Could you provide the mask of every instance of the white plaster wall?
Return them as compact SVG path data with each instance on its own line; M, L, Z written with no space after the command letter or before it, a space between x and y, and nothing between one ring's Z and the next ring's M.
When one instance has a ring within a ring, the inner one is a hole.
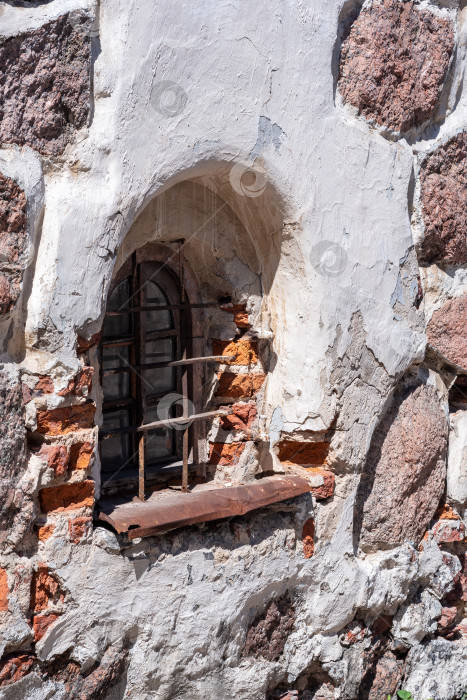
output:
M353 452L349 463L354 469L363 464L373 429L396 377L423 357L425 346L423 310L414 311L417 269L407 205L413 155L406 141L390 142L334 103L332 57L343 0L221 2L212 0L143 3L132 0L103 0L97 9L100 47L94 65L94 113L90 128L79 132L57 168L42 158L44 190L31 195L46 206L32 290L28 300L24 368L39 371L61 363L70 376L76 371L75 335L98 331L119 248L138 216L158 196L182 180L195 179L219 193L242 221L256 249L255 259L244 263L268 276L268 255L278 256L278 266L262 302L279 362L267 381L264 402L271 439L283 432L328 429L340 407L331 384L331 374L355 344L350 325L359 313L366 345L378 369L381 384L353 384L352 376L342 378L345 426L334 447L337 457ZM152 541L135 544L122 554L111 537L98 530L92 543L72 552L64 540L54 539L41 553L55 563L57 575L69 591L74 605L37 647L42 660L71 649L76 659L89 663L107 645L129 638L134 641L128 678L132 698L263 698L268 684L289 676L293 681L313 659L332 665L341 661L338 633L359 611L393 614L422 577L422 554L407 546L360 561L354 556L352 540L353 490L337 500L332 531L317 556L304 563L292 519L265 511L271 533L230 553L215 540L207 546L202 528L160 544ZM285 589L295 582L304 594L297 625L279 665L236 658L252 606L262 607L274 592ZM56 0L36 9L2 8L2 34L15 34L86 3ZM232 188L231 169L238 163L253 163L269 185L260 197L243 196ZM162 80L174 81L186 94L186 103L176 116L166 116L154 106L157 87ZM38 683L38 697L60 697L63 689ZM444 565L439 559L436 571L423 572L423 582L434 580ZM309 502L303 503L300 523L313 510ZM228 644L219 632L226 620L230 628ZM154 220L154 231L163 240L163 225ZM6 699L21 691L5 690L0 695ZM37 170L37 157L31 155L31 172ZM96 624L103 636L94 641Z

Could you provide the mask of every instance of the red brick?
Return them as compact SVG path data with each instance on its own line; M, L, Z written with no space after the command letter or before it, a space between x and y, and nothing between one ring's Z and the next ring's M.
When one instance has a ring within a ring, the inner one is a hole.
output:
M235 360L225 360L225 364L230 365L242 365L244 366L258 363L258 346L257 342L249 340L224 341L212 339L213 355L231 356L235 356Z
M80 405L60 408L52 410L38 411L37 416L37 432L52 435L58 435L81 429L88 429L93 427L94 423L95 406L90 403Z
M221 427L225 430L236 430L249 431L251 428L257 416L257 408L255 402L250 402L246 403L236 403L231 406L233 413L230 415L221 418Z
M285 462L291 464L297 464L308 467L321 466L325 463L329 450L329 442L301 442L290 440L283 440L279 445L278 457L281 462Z
M312 557L314 553L314 545L315 523L312 517L305 522L303 527L302 534L303 551L305 559L308 559Z
M316 481L323 482L315 486L312 485L311 492L317 500L324 500L334 495L335 477L332 471L320 468L311 468L306 470L309 476L313 477L312 484Z
M464 541L465 535L465 527L463 523L455 520L439 520L435 525L433 529L433 536L438 544L454 542L460 542Z
M230 372L224 372L219 375L219 382L216 393L217 396L233 398L250 398L254 397L261 387L265 379L265 375L262 373L237 374Z
M92 379L95 368L87 366L80 371L73 380L70 381L67 387L59 392L59 395L64 397L72 395L81 396L87 396L91 392L92 386Z
M53 533L55 529L55 525L53 524L47 524L38 528L38 539L43 542L45 542Z
M64 484L59 486L40 489L39 498L42 512L46 513L51 512L60 512L66 510L72 510L84 507L92 507L94 503L94 483L92 480L81 481L83 482Z
M94 450L94 445L88 442L80 442L72 445L70 448L70 466L72 470L88 469Z
M36 657L32 655L23 653L17 653L6 658L0 662L0 687L3 687L18 681L30 672L35 661L36 661Z
M7 611L9 607L9 590L7 574L6 570L4 568L0 568L0 611Z
M434 517L441 519L456 520L460 520L460 516L448 505L446 503L442 503L436 512Z
M245 447L245 443L212 443L210 446L210 451L209 460L212 465L233 465L237 463L241 454Z
M55 576L51 574L46 564L39 563L37 571L34 572L32 580L31 599L31 610L36 613L45 611L51 602L63 601L64 596L59 583Z
M68 524L69 530L70 539L72 543L78 544L83 538L89 534L91 527L92 521L92 517L76 517L78 518L71 519Z
M236 324L238 328L247 329L251 327L248 318L248 314L246 310L246 304L237 304L229 307L230 308L223 307L222 306L223 310L232 314L234 323Z
M438 622L438 633L443 636L447 634L452 631L455 626L458 612L457 607L453 606L448 607L443 607L441 616Z
M96 333L88 340L80 336L77 337L77 352L79 355L83 354L88 351L92 347L98 345L100 341L100 334Z
M46 375L40 375L38 380L34 388L34 392L38 394L50 394L54 393L54 387L52 378Z
M58 614L49 613L44 615L36 615L33 620L34 639L36 643L45 635L49 627L56 622L60 615Z
M67 473L69 464L67 448L62 445L55 446L49 445L43 445L39 453L40 456L46 458L48 466L54 470L55 476L61 476Z

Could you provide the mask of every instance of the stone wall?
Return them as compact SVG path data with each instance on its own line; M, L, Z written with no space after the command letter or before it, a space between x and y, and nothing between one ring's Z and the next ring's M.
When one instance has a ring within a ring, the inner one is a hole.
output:
M5 3L0 12L0 415L1 518L0 523L0 698L157 699L235 698L253 700L386 698L404 687L418 700L458 700L467 689L467 416L465 182L467 111L465 80L466 8L455 0L342 0L261 4L93 2L85 0ZM233 409L198 434L199 450L209 461L206 477L215 483L257 483L262 476L293 472L308 479L309 493L243 515L130 541L96 519L101 489L98 437L103 415L98 345L107 296L114 275L133 252L143 249L168 265L182 236L187 289L194 300L226 302L198 313L193 343L200 354L225 356L225 361L196 376L202 407Z

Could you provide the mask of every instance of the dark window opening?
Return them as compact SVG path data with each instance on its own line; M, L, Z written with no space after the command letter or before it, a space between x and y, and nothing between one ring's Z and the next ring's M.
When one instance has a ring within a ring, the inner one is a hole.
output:
M184 296L180 281L170 269L157 262L137 262L135 254L120 271L109 297L101 340L101 377L103 393L103 418L101 434L101 470L103 491L123 485L136 485L139 478L139 456L141 437L138 427L182 415L183 395L191 400L192 386L190 367L174 366L170 364L191 355L189 306L182 303ZM144 456L145 476L147 481L164 476L167 466L171 467L169 474L177 473L176 465L182 461L182 437L174 427L167 425L148 430L144 440Z
M230 410L200 411L201 396L193 396L193 364L226 361L222 356L192 357L192 308L219 306L218 301L191 305L183 284L183 265L180 245L179 252L179 276L167 264L139 259L136 252L121 268L110 292L101 339L101 385L103 390L102 425L100 432L101 486L103 494L138 492L139 499L144 500L146 487L167 483L172 478L182 477L182 490L187 492L190 473L204 474L206 465L198 465L194 425L220 415L227 415Z

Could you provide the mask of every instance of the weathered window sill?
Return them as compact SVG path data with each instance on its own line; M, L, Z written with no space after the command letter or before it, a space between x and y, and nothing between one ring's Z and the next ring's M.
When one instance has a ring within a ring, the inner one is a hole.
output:
M311 486L308 480L296 475L278 475L268 477L246 484L227 486L210 483L196 486L188 493L177 492L166 490L153 493L149 499L143 502L136 498L129 502L122 499L115 499L102 503L97 518L111 525L120 534L125 532L130 540L165 532L181 527L245 514L250 511L298 496L311 490Z

